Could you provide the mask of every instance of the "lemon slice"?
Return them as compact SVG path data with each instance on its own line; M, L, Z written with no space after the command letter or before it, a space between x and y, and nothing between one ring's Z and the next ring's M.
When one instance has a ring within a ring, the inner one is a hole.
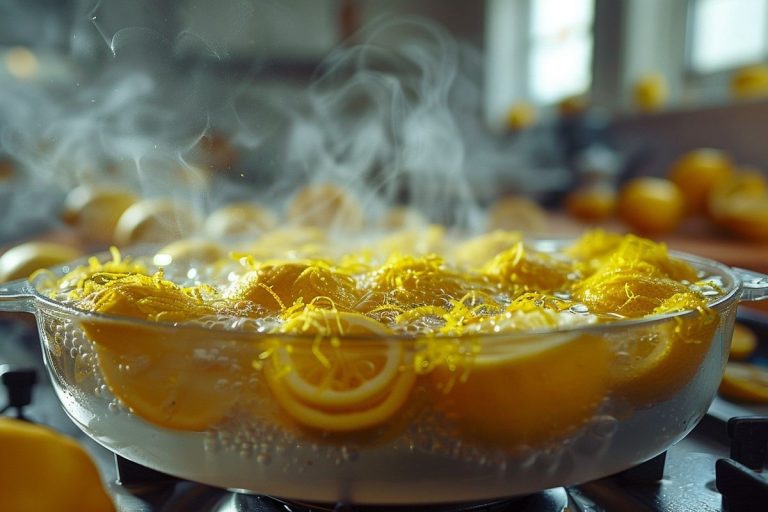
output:
M601 402L609 391L609 370L613 355L605 340L589 334L571 336L558 336L505 343L486 355L482 352L473 360L457 364L454 369L447 365L437 367L432 373L437 408L457 427L464 438L515 452L526 447L538 447L562 439L575 432L597 413Z
M281 344L275 349L272 364L267 366L267 382L276 400L287 414L301 425L332 432L348 432L373 427L392 417L406 402L415 381L414 372L406 367L406 352L401 341L393 340L363 339L372 335L384 335L389 332L383 325L360 314L310 308L286 321L282 330L286 332L301 332L319 335L314 342Z
M729 355L729 360L744 360L750 357L756 348L758 343L756 334L748 327L743 324L736 322L734 326Z
M697 315L681 318L673 318L657 326L631 328L622 339L615 342L625 344L616 350L624 353L611 370L614 381L614 391L617 395L628 399L634 404L645 405L668 398L687 383L697 372L711 346L715 330L720 322Z
M374 427L382 424L391 418L401 409L408 399L416 378L413 372L404 372L388 388L385 395L377 401L358 409L344 410L328 410L304 403L295 397L284 383L279 380L270 380L269 385L274 397L289 415L296 421L304 426L325 431L341 433L358 431Z
M242 400L243 382L251 369L251 362L257 358L245 343L227 342L211 338L205 333L196 334L182 333L164 329L91 322L86 331L94 344L102 377L112 393L140 417L153 424L170 429L189 431L203 431L225 420Z
M404 355L402 343L390 340L375 342L364 340L345 340L338 343L329 343L327 348L315 345L281 347L276 353L277 363L288 370L282 380L284 385L299 399L314 406L331 409L358 407L371 401L387 390L399 374ZM379 323L361 315L342 312L336 313L319 311L320 320L348 335L363 334L387 334L387 330ZM288 330L292 327L289 321ZM297 319L293 322L305 320Z
M719 392L722 396L733 401L757 403L768 403L768 369L763 367L748 363L734 362L727 363L723 379L720 385Z

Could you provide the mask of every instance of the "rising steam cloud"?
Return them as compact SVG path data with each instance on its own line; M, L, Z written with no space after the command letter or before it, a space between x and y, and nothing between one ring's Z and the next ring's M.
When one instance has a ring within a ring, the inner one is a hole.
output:
M64 193L81 183L118 183L149 196L164 195L187 201L204 213L230 200L256 199L281 210L300 187L315 183L335 183L351 189L372 221L393 204L412 205L432 221L472 230L483 229L482 207L492 200L503 177L505 188L524 194L557 186L564 176L537 174L520 145L494 137L482 122L482 55L452 38L443 28L423 19L380 19L355 37L359 44L342 46L326 57L309 84L285 88L263 85L249 73L258 70L259 62L237 73L227 72L227 48L189 28L178 34L164 34L161 27L110 28L99 21L101 2L88 11L90 27L109 51L96 72L75 72L72 83L36 83L8 77L0 79L5 94L0 95L0 152L13 160L19 171L11 185L1 183L6 219L51 218ZM201 141L214 134L223 134L238 158L234 165L212 164L201 150ZM230 10L241 5L250 25L257 22L260 2L224 2ZM206 57L193 62L189 54Z

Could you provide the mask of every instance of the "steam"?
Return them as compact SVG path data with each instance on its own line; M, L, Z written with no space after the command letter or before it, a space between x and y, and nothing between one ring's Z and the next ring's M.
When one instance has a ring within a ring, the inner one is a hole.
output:
M482 208L493 200L502 176L506 188L521 193L535 193L532 182L551 187L564 177L555 175L544 181L517 146L490 133L483 123L481 54L457 42L443 28L422 19L380 19L357 36L358 45L341 47L328 55L309 84L286 88L253 79L260 63L255 61L235 75L224 72L232 51L225 42L201 36L190 27L173 36L162 32L162 28L129 27L112 30L101 19L101 1L88 12L92 30L105 45L109 55L95 73L73 72L70 81L55 84L0 77L5 94L0 97L0 152L15 161L18 173L12 184L0 183L7 192L5 215L12 214L15 222L36 216L51 219L66 192L81 183L116 183L151 197L164 196L187 201L204 214L228 201L254 199L281 211L299 189L310 184L334 183L349 189L362 205L370 225L392 205L411 205L431 220L466 230L483 229ZM238 158L230 169L213 165L201 143L211 136L223 136ZM248 23L258 20L257 3L233 3L244 7Z

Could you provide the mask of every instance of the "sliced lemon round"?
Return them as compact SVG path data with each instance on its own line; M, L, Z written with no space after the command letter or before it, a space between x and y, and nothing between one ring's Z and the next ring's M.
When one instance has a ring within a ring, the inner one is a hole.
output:
M383 325L360 314L309 308L285 322L282 331L287 332L298 332L318 335L314 341L288 343L278 342L266 372L267 382L276 401L291 418L303 426L331 432L350 432L369 428L381 424L393 416L406 402L416 379L414 372L407 363L405 346L397 340L366 338L372 335L384 335L389 332Z
M736 362L730 362L726 364L724 375L719 388L719 393L727 399L739 402L762 403L768 403L768 369L764 367L748 363Z
M736 322L734 326L729 355L729 360L744 360L750 357L756 348L758 342L757 337L753 330L741 323Z
M616 395L627 399L634 404L642 406L669 398L673 394L685 385L696 374L712 344L714 333L719 323L717 319L699 315L670 319L661 324L648 327L630 327L621 340L614 340L622 345L615 350L622 355L612 367L613 387Z
M149 422L166 428L189 431L203 431L225 420L243 399L240 392L256 356L247 344L235 341L224 342L203 332L187 333L151 327L91 322L85 329L95 348L102 377L114 396L118 398L138 416Z
M438 366L432 373L437 408L458 427L462 435L468 439L513 451L540 446L564 438L578 430L595 415L609 390L609 370L613 355L607 343L602 338L588 334L563 336L539 337L502 344L492 353L483 354L485 346L477 357L454 365Z

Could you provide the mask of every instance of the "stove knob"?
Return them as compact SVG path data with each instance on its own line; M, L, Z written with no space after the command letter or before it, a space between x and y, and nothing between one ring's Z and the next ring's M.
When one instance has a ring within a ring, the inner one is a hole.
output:
M761 470L768 462L768 416L746 416L730 418L727 427L729 437L731 441L731 450L730 457L736 461L754 470Z
M37 380L37 373L35 369L7 369L4 371L0 370L2 383L5 387L8 398L8 402L0 411L1 414L12 408L16 409L16 416L21 419L24 419L23 408L31 404L33 388Z

